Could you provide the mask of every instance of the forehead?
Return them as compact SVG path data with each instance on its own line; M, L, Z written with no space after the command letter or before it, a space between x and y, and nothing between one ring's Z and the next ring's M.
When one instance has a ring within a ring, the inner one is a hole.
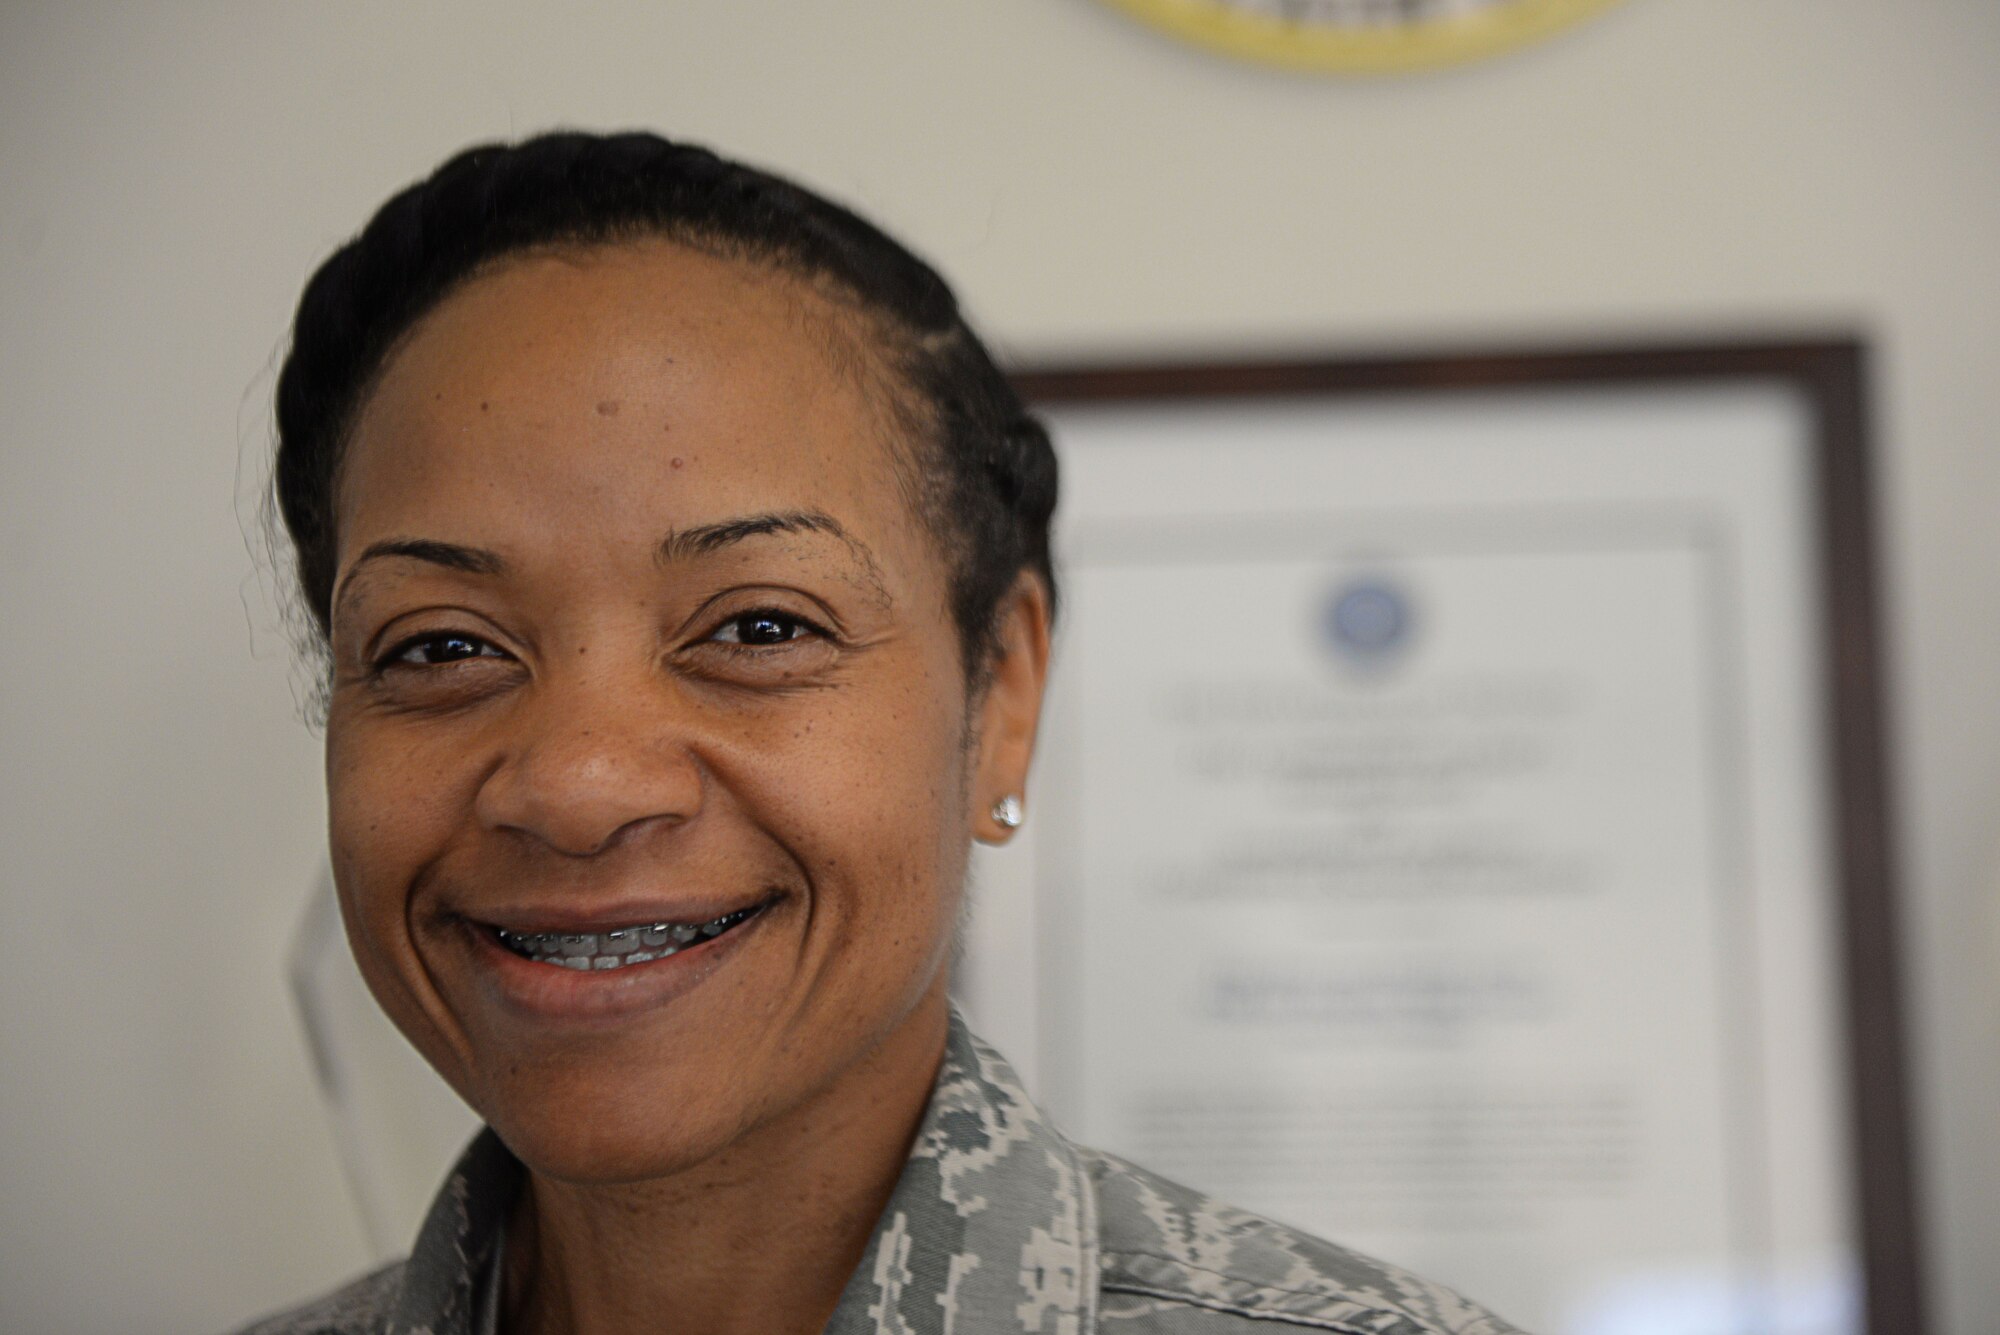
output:
M588 521L597 530L633 523L656 538L660 529L799 504L834 512L849 528L910 529L890 385L863 319L801 281L764 264L716 256L662 240L514 258L470 281L427 315L393 351L359 415L336 496L341 553L403 528L495 521L499 509L523 529Z

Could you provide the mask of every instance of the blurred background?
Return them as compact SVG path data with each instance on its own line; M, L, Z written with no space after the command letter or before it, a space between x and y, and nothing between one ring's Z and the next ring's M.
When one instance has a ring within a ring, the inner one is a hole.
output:
M1826 329L1870 339L1919 1178L1935 1326L1950 1335L2000 1331L2000 822L1999 455L1988 442L2000 409L2000 10L1986 0L1635 0L1547 43L1471 67L1395 78L1317 79L1234 62L1159 37L1092 0L884 0L859 6L726 0L567 4L8 1L0 11L0 923L0 1331L212 1331L336 1282L370 1257L285 982L286 958L324 855L318 746L255 547L270 381L302 279L387 194L466 142L560 125L651 127L772 166L851 201L939 263L1001 353L1017 363L1698 339Z

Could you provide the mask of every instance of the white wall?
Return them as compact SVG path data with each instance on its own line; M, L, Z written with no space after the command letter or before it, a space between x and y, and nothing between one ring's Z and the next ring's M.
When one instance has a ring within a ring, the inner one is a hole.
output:
M1362 348L1777 328L1861 328L1879 341L1878 414L1927 1209L1943 1331L1991 1335L1999 1306L2000 872L1988 809L2000 800L2000 456L1987 439L2000 414L2000 6L1979 0L1639 0L1550 46L1470 71L1388 82L1321 82L1232 65L1155 39L1085 0L881 0L867 4L631 0L597 5L193 2L165 5L16 0L0 9L0 924L0 1330L201 1332L335 1280L364 1255L281 982L283 952L320 851L316 741L297 721L287 665L232 511L241 450L259 451L272 354L307 269L388 191L465 141L564 123L655 126L790 170L861 203L938 260L1014 356Z

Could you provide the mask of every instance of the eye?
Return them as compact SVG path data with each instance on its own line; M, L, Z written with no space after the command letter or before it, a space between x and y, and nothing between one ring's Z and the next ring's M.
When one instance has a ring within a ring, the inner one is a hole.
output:
M493 658L505 657L504 653L489 642L476 636L457 632L432 632L409 638L401 642L380 660L382 668L440 666L482 657Z
M803 618L773 609L760 609L737 615L723 622L708 638L714 642L755 647L781 645L801 638L824 634L818 627Z

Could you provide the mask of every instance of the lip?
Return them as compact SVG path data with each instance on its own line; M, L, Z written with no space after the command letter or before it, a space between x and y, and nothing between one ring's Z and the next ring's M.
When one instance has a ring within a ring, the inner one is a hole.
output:
M623 906L585 916L555 911L510 916L501 921L483 913L479 919L461 918L458 924L481 978L504 1010L534 1022L573 1025L609 1025L673 1003L705 982L761 933L783 903L782 897L770 897L735 908L757 907L753 916L724 934L683 948L663 958L607 970L571 970L533 961L514 953L497 940L492 927L515 931L604 931L641 922L690 921L674 915L690 911L685 904L665 913L658 904L639 908L631 917ZM725 907L698 921L706 921L735 910Z

